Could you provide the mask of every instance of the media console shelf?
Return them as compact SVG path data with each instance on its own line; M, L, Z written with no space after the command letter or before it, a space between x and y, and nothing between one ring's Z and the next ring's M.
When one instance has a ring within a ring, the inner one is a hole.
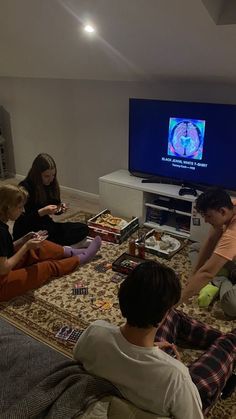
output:
M147 226L192 239L200 242L207 234L208 228L203 219L196 212L194 204L196 197L189 195L179 196L179 190L181 186L161 183L142 183L140 178L133 176L126 170L119 170L99 178L99 185L100 205L101 209L107 208L111 210L114 215L126 217L138 217L141 223Z

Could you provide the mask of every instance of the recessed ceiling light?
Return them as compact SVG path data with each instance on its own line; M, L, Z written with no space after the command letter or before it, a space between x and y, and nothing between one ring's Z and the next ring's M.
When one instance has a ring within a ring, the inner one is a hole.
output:
M91 33L95 32L95 30L91 25L85 25L84 27L84 31L89 32L87 33Z

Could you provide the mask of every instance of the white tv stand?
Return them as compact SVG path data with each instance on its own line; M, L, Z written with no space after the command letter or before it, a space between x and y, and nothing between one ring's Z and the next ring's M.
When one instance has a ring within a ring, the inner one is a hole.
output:
M190 195L180 196L178 193L181 186L161 183L142 183L140 178L133 176L126 170L119 170L99 178L99 183L100 205L101 209L108 208L114 215L128 217L138 217L144 225L160 230L160 229L183 237L187 237L193 240L200 241L205 237L208 231L208 227L195 209L194 202L196 198Z

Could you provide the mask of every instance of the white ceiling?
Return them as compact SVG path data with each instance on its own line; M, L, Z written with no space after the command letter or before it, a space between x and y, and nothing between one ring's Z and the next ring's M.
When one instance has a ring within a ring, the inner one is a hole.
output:
M163 0L0 0L0 76L17 77L61 78L74 79L129 81L139 80L150 81L170 78L188 80L209 80L225 82L236 82L236 24L225 25L219 18L225 0ZM82 25L88 21L92 22L97 28L98 34L94 36L86 36L82 30ZM228 23L233 15L233 3L236 7L236 0L226 0L231 8L228 12Z

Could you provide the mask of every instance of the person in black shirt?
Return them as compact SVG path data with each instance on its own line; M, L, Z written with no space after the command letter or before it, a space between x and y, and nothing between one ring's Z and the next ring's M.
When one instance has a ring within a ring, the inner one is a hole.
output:
M69 222L61 223L53 221L51 216L59 214L67 210L67 206L61 203L60 190L57 178L57 170L55 161L51 156L45 153L41 153L36 157L26 178L19 184L27 190L29 196L25 206L25 212L15 222L13 230L13 236L16 240L32 230L48 230L48 240L61 245L72 245L82 241L86 238L89 232L89 228L86 224L78 222Z
M47 231L43 230L36 232L31 231L24 236L13 242L7 223L9 220L14 221L22 214L28 195L27 191L21 186L7 185L2 185L0 188L0 301L6 301L12 298L25 293L27 291L38 287L45 283L50 278L62 276L71 272L78 266L90 261L99 249L101 245L101 238L96 236L87 249L75 249L69 246L62 246L47 240Z

